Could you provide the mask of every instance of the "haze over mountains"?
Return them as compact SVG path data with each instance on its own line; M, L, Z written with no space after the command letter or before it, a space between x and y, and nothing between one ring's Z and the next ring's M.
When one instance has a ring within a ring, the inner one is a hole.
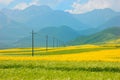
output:
M119 27L120 25L120 12L116 12L110 9L95 10L84 14L71 14L67 12L56 10L52 10L50 7L46 6L31 6L23 10L18 10L2 9L0 12L0 43L2 43L1 46L1 48L4 43L5 45L11 43L21 40L26 37L29 36L32 29L39 33L44 34L54 35L55 37L62 38L64 42L65 41L69 41L73 40L79 36L93 35L93 34L101 31L107 28L114 27Z
M120 15L120 12L116 12L112 10L107 8L108 9L97 9L93 11L83 14L74 15L76 18L77 19L82 22L93 27L97 27L100 26L100 25L105 23L111 19L119 15Z

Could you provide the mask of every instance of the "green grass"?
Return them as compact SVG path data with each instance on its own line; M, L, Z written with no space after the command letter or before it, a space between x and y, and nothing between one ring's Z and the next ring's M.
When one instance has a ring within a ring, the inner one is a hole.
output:
M0 80L120 80L120 62L99 62L101 61L95 62L90 62L92 61L84 62L85 61L77 62L70 62L66 61L62 62L58 61L11 61L13 60L9 61L10 60L6 61L0 61ZM118 48L112 48L106 47L108 48L96 48L88 49L90 48L81 49L65 50L50 52L41 52L38 50L35 51L35 55L37 56L44 55L55 55L75 53L81 53L86 52L97 51L111 49L120 49ZM9 54L9 51L5 53L0 53L0 55L13 56L31 56L31 54L21 54L25 52L30 52L31 50L24 49L20 49L21 53L16 52L12 51Z
M0 80L120 80L120 62L64 62L46 61L0 61Z

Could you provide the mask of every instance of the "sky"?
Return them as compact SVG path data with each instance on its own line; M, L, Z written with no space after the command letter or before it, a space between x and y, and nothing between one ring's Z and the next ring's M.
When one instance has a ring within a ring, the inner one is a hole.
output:
M115 11L120 11L120 0L0 0L0 9L7 8L12 9L16 9L23 10L32 5L38 5L38 6L42 5L46 5L50 7L55 10L62 10L68 12L72 14L79 14L84 13L97 9L102 9L109 8Z

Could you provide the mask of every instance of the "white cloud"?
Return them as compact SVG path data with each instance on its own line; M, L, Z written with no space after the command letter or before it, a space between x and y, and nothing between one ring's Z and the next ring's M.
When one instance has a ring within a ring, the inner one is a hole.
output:
M61 6L61 3L69 1L68 2L71 0L32 0L32 1L28 3L25 1L18 3L15 7L14 5L13 9L25 10L24 9L32 5L45 5L49 6L49 7L54 9L60 4ZM65 5L64 4L64 6L65 6Z
M69 10L64 10L73 14L77 14L84 13L91 11L95 9L99 9L110 8L117 11L120 11L120 5L119 7L120 3L120 0L90 0L87 2L83 4L80 3L80 0L78 0L72 4L73 9Z
M49 0L31 0L33 1L29 3L25 2L20 3L16 5L13 9L16 9L23 10L28 7L32 5L46 5L52 8L53 8L57 7L55 6L62 2L65 0L51 0L53 1Z
M6 5L10 4L13 0L0 0L0 4L2 4Z
M28 7L32 5L39 5L39 0L33 0L33 1L29 3L23 2L16 5L13 9L16 9L23 10Z
M22 10L28 7L28 4L24 2L22 3L20 3L15 6L14 9L17 9Z
M65 0L38 0L40 1L40 5L46 5L52 8L54 8L62 2Z

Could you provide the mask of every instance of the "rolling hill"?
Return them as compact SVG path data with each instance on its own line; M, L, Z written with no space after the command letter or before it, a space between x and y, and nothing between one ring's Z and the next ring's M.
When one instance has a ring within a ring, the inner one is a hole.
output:
M36 46L46 46L45 43L46 45L46 37L48 34L48 39L49 45L48 46L52 46L53 42L53 37L54 39L55 45L56 45L58 40L62 42L67 42L72 40L78 37L79 35L79 33L75 30L69 27L64 25L65 26L55 27L50 27L44 28L37 32L34 36L35 47ZM28 37L25 37L19 40L15 43L16 46L20 46L20 47L24 46L29 47L31 46L31 36L26 36Z
M71 41L71 44L75 45L82 44L88 44L101 43L107 42L113 40L119 39L120 37L120 27L112 27L110 28L109 28L97 33L89 36L79 37L73 41Z
M79 33L75 30L67 26L63 25L64 26L56 27L49 27L41 29L38 33L45 35L48 35L56 37L59 39L60 39L66 42L74 39L79 36Z

